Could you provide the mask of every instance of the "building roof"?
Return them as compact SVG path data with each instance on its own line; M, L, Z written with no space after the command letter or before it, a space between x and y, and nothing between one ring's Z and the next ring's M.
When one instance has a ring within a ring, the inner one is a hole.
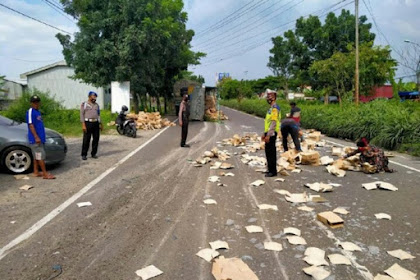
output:
M46 70L59 66L67 66L67 63L63 60L61 61L59 61L52 64L47 65L37 69L27 72L24 73L20 75L20 78L23 79L28 78L26 77Z

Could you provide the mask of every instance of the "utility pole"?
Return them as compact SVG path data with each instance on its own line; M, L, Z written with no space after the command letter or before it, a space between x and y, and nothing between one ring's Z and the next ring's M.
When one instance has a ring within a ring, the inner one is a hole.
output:
M355 0L355 20L356 18L355 29L356 34L355 37L355 56L356 60L355 67L355 101L356 105L359 105L359 0Z

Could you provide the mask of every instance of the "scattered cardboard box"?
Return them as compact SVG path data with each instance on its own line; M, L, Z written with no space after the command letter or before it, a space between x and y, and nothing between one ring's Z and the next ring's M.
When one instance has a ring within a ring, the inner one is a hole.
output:
M290 192L286 190L281 189L281 190L276 189L272 190L276 193L280 194L281 195L285 195L290 196Z
M395 280L394 278L384 275L378 274L374 277L374 280Z
M328 211L319 213L318 212L317 219L326 225L330 226L332 228L340 228L344 226L344 220L340 217L334 213L330 211Z
M344 208L340 207L337 208L336 208L332 211L335 213L346 215L350 213Z
M208 248L206 248L201 250L195 255L197 256L207 261L207 262L211 262L211 260L220 255L218 251Z
M316 266L313 266L305 268L302 270L307 274L311 276L316 280L323 280L330 276L331 273L323 268L321 267Z
M278 207L275 205L264 204L260 204L259 206L258 204L258 208L261 210L271 210L278 211Z
M299 236L288 236L286 237L290 244L295 245L305 245L307 244L304 238L303 238Z
M315 209L307 206L300 206L302 207L298 207L298 209L303 211L310 212L311 212Z
M324 265L327 266L329 265L327 261L325 259L325 251L321 249L314 247L310 247L306 249L304 253L305 256L303 260L309 264L309 265L316 266L320 266Z
M377 213L379 214L375 214L376 219L384 219L391 220L391 216L389 214L383 213Z
M220 178L217 176L210 176L208 179L209 182L214 182L212 183L219 182L220 182Z
M282 178L278 178L273 181L278 182L283 182L286 180Z
M259 233L263 232L263 228L259 226L251 225L249 226L247 226L245 227L248 233Z
M416 280L416 276L418 275L406 269L395 263L395 264L391 266L391 267L384 271L386 273L393 278L399 280Z
M257 180L252 183L251 184L252 186L257 187L265 184L265 181L261 180Z
M293 203L305 203L309 201L308 199L309 199L306 193L306 192L302 193L291 193L285 197L286 201Z
M315 182L317 183L308 183L303 186L305 186L317 192L331 192L333 191L333 187L332 186L327 184L321 183Z
M330 165L326 167L326 168L328 172L329 173L334 175L338 177L344 177L346 175L346 171L340 169L336 166L334 165Z
M331 154L334 156L341 156L342 154L342 149L338 147L333 146L332 149Z
M30 178L26 175L14 175L14 178L17 180L29 180Z
M411 255L411 254L400 249L397 250L389 251L386 252L390 255L401 260L413 259L416 257Z
M397 191L398 189L398 188L391 184L386 182L378 181L374 181L376 182L362 184L362 187L366 189L367 190L381 189L393 191Z
M362 249L357 245L351 242L340 242L339 244L344 250L353 252L354 251L362 251Z
M82 207L92 206L92 203L90 202L81 202L77 203L77 205L79 208Z
M320 156L319 152L315 151L307 151L309 152L304 152L299 154L300 163L303 165L307 165L318 166L321 164L320 160Z
M264 242L264 249L272 251L282 251L283 249L282 244L275 242Z
M351 265L351 261L346 257L344 255L338 254L329 254L328 257L331 263L335 265Z
M227 242L219 240L213 242L209 242L211 249L215 250L224 249L229 249L229 246Z
M216 280L259 280L255 273L250 269L248 265L238 258L229 258L227 259L222 256L214 261L212 269L212 273Z
M333 163L334 161L334 159L328 156L324 156L320 158L321 165L329 165Z
M143 279L141 280L145 280L153 278L162 274L163 274L163 272L153 265L151 265L147 267L136 271L135 274Z
M204 204L209 205L215 205L218 203L213 199L206 199L202 202L204 202Z
M28 190L33 188L33 186L29 185L25 185L18 188L21 190L23 190L28 191Z
M297 236L301 236L301 231L299 229L292 227L288 227L283 230L284 234L289 234Z

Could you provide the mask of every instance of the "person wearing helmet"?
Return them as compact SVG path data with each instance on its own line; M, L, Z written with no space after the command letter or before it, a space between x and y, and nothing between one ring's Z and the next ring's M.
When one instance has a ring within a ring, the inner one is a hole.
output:
M126 119L126 116L128 112L128 107L125 105L123 105L119 114L117 118L117 125L119 125L123 130L123 126Z
M100 136L100 132L103 128L100 117L100 107L96 102L97 94L96 92L90 91L88 94L88 101L82 103L80 109L80 120L82 124L83 136L82 153L81 151L82 160L87 160L87 155L89 148L91 139L93 136L92 145L91 156L95 159L97 158L98 144Z
M279 132L280 124L280 108L276 102L276 92L271 91L267 93L267 101L270 106L269 110L267 112L266 117L264 122L265 126L264 134L262 135L261 140L265 142L265 152L267 160L267 165L268 169L265 176L268 177L272 177L277 176L276 149L276 139Z

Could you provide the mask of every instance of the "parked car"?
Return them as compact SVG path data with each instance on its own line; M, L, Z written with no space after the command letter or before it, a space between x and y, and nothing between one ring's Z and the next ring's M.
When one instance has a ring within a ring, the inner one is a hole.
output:
M28 130L27 124L14 121L3 116L0 116L0 165L2 169L6 169L8 172L16 174L29 172L32 168L33 158L27 136ZM49 165L58 163L64 160L67 152L67 146L63 137L56 131L46 128L46 141L45 145L46 157L46 164Z

